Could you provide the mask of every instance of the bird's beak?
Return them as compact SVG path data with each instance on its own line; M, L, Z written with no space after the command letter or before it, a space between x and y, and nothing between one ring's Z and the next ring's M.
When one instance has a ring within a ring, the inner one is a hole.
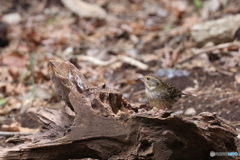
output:
M141 77L138 79L144 82L144 78L142 77Z

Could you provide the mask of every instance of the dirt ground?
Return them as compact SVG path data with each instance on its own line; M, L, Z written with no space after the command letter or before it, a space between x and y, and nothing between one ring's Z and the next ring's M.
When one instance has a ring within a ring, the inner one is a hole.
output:
M209 1L191 1L187 0L159 1L153 0L145 1L139 0L119 1L101 0L103 1L89 0L85 2L96 4L104 9L109 17L101 20L94 17L86 18L79 16L68 9L59 1L44 2L40 1L7 1L0 2L0 17L7 15L12 12L18 13L22 19L15 23L7 25L0 20L0 131L7 132L35 132L40 126L36 117L37 110L45 107L60 110L64 109L65 104L55 93L54 87L49 77L48 64L49 60L56 59L72 62L93 86L104 82L107 87L120 91L125 99L135 106L149 110L153 108L147 102L144 91L144 85L138 78L144 75L153 73L160 69L167 69L172 68L187 71L190 75L171 78L162 77L163 80L182 90L197 95L181 99L173 106L172 110L186 116L185 111L192 107L196 112L194 115L204 112L214 112L219 116L230 122L237 130L238 135L240 135L240 78L236 80L236 75L240 73L240 45L233 37L230 41L216 43L209 40L200 46L193 41L190 35L191 27L195 24L222 18L226 15L237 15L240 11L240 2L229 0L227 4L219 3L219 7L213 11L205 5ZM0 136L0 147L12 146L4 141L13 135ZM240 139L236 138L239 154L240 152ZM113 60L115 63L106 63ZM213 48L209 50L208 45ZM202 52L197 54L196 50ZM225 48L219 45L224 44Z

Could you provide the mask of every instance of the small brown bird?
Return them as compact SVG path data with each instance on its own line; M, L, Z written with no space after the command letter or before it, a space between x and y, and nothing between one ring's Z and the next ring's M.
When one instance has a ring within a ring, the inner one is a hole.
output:
M157 108L159 108L157 111L160 109L165 109L165 111L169 108L171 108L173 104L177 102L181 97L183 97L187 96L187 95L183 93L177 88L167 83L162 81L159 77L156 76L151 74L152 75L143 76L145 77L139 78L144 82L145 86L145 91L149 104Z

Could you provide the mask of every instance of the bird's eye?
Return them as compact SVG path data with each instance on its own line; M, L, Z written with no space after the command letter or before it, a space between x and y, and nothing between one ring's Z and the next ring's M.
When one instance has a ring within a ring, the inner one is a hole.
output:
M150 80L149 76L147 79L148 80Z

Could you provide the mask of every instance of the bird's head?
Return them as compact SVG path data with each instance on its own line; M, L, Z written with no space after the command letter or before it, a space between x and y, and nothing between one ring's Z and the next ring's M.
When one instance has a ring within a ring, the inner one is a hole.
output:
M154 75L150 74L151 75L147 75L139 79L144 82L146 89L150 90L148 91L153 91L157 89L159 90L160 88L160 90L164 88L164 84L162 80L158 77Z

